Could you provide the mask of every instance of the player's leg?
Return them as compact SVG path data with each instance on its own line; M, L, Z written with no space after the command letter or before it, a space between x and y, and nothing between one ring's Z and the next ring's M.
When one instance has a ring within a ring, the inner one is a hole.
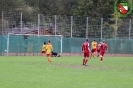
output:
M99 57L99 51L97 54L97 57Z
M42 51L41 54L41 56L45 55L45 51Z
M85 64L85 59L86 53L84 53L83 64L84 66Z
M93 56L95 60L97 52L95 48Z
M92 49L91 52L92 52L91 57L93 56L95 60L95 56L96 52L95 49Z
M87 57L85 56L85 57L84 63L85 67L88 61Z
M47 54L47 58L48 62L51 62L50 58L50 54Z
M102 54L101 56L100 54L100 62L102 62L103 58Z
M87 64L89 56L89 51L87 54L86 52L85 61L85 66L87 66Z
M85 54L83 60L83 65L85 65Z
M102 51L100 51L100 62L102 62Z
M98 48L97 53L97 57L99 57L100 50Z
M92 57L94 52L92 48L91 53L91 57Z
M95 57L97 57L98 51L99 50L95 49Z
M103 62L104 53L106 52L103 52L102 55L102 60Z
M100 55L100 62L104 61L103 60L104 51L103 53L101 50Z
M90 58L90 60L93 55L93 49L91 51Z
M85 64L83 65L87 66L88 58L86 56L85 60Z
M83 65L85 65L85 56L83 60Z

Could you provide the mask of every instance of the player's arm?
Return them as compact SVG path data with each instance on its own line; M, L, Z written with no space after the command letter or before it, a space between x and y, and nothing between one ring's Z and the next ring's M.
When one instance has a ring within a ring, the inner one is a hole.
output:
M91 51L89 47L89 42L88 45L88 49L90 53Z
M44 47L44 45L42 45L42 50Z
M91 54L91 51L89 47L88 48L88 49Z

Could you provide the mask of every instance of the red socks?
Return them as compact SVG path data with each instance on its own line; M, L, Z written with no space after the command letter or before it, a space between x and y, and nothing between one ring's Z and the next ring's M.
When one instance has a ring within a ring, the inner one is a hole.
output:
M83 59L83 66L85 63L85 59Z
M83 65L87 65L86 64L88 61L88 59L83 59Z
M100 61L103 61L103 57L102 58L101 56Z
M88 61L87 58L85 61L85 66Z

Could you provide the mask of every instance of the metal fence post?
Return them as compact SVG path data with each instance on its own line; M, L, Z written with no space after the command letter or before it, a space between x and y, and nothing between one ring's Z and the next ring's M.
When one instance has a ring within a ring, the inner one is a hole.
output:
M3 55L2 51L3 47L2 49L3 43L3 39L1 35L0 40L1 40L0 43L1 41L0 47L1 51L0 49L0 55ZM2 21L1 30L2 28L1 32L2 36L3 34L3 10L2 12L2 18L1 23Z
M88 38L88 16L86 19L86 38Z
M23 26L22 19L22 11L20 14L20 24L21 34L23 34L22 31L23 33L22 28L22 24Z
M130 18L129 25L129 40L130 40L131 28L131 20Z
M57 16L56 15L54 16L55 20L55 36L56 34L56 22Z
M6 52L8 57L9 53L9 36L10 36L8 32L7 39L7 51Z
M61 36L61 52L60 52L62 56L62 45L63 47L62 43L63 45L62 41L63 43L62 39L63 41L63 36Z
M40 30L39 32L40 26L40 14L38 14L38 37L39 35L39 34Z
M39 38L40 32L40 14L38 14L38 36ZM38 38L38 43L40 42ZM36 54L39 55L39 53ZM33 54L34 56L34 53Z
M101 40L102 38L102 33L103 29L102 31L103 23L103 18L101 18Z
M116 17L116 22L115 26L116 24L115 31L115 46L116 44L115 49L116 50L115 53L116 51L115 56L118 54L117 49L117 43L116 39L117 33L117 26L118 22L117 24L118 19Z
M73 16L71 16L71 38L73 37L72 33L73 34L72 30L73 24Z
M2 12L2 36L3 34L3 10Z
M117 32L117 23L118 25L117 21L117 17L116 19L116 25L115 34L115 38L116 40Z

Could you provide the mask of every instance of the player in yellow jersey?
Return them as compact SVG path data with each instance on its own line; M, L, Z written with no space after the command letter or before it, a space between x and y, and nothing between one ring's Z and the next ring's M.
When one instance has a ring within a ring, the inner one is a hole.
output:
M42 48L41 55L42 55L46 53L46 42L44 42L43 46L42 44Z
M50 62L52 61L50 59L51 53L53 50L52 43L51 45L50 40L48 40L48 43L46 47L46 55L49 63Z
M91 52L94 58L96 57L97 51L97 43L94 39L92 42L92 47Z

